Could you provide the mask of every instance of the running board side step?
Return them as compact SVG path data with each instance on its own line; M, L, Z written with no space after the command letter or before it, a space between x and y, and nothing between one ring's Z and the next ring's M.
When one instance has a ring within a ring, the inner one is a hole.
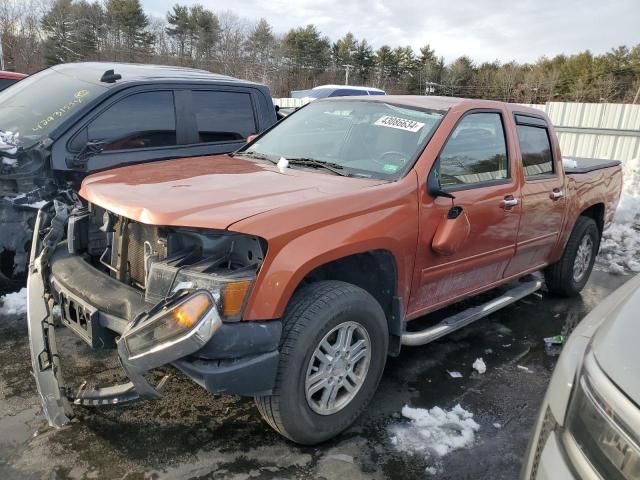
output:
M535 292L541 288L543 284L542 279L536 279L530 281L524 282L506 291L500 296L484 304L476 306L455 314L443 320L437 324L424 330L413 332L406 332L402 334L401 341L402 345L413 346L424 345L450 333L466 326L499 310Z

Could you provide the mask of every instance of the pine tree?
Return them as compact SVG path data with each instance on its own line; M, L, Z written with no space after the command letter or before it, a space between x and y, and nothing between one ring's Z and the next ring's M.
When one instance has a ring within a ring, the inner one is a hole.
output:
M206 9L199 5L191 7L190 12L191 39L196 59L203 59L208 60L212 58L214 48L220 38L220 25L217 16L211 11Z
M249 59L252 63L253 70L259 77L264 84L268 81L268 71L274 61L274 50L276 41L269 23L263 17L251 31L247 39L245 48L249 56Z
M178 48L178 56L182 59L184 59L191 28L191 20L188 7L175 4L170 12L167 12L167 21L170 25L166 30L168 35L176 41Z
M76 60L81 57L78 48L78 31L77 18L75 18L72 0L56 0L52 5L51 9L44 15L41 22L43 30L46 32L47 36L45 43L45 59L48 65L53 65Z
M122 51L128 61L134 61L137 54L143 53L147 53L153 39L150 33L146 31L149 24L148 19L143 10L139 0L107 0L106 7L106 13L111 22L111 26L116 36L116 43L115 48Z

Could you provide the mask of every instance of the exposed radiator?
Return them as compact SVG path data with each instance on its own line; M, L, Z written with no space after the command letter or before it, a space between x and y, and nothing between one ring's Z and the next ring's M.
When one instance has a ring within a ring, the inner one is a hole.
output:
M124 221L121 217L115 225L115 230L112 245L116 254L112 256L112 267L118 268L117 253L120 245L124 244L127 251L125 280L132 284L136 284L144 288L145 284L145 243L148 244L147 251L151 251L161 260L166 258L166 244L163 242L159 242L160 237L158 227L130 221L125 232L126 238L121 243L120 235L122 231L122 222Z

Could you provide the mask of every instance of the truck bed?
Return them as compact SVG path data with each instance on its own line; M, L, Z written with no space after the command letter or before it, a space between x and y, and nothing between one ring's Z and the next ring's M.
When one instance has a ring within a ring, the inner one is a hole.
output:
M582 174L613 167L619 166L621 162L617 160L609 160L593 158L567 157L563 157L563 163L566 174Z

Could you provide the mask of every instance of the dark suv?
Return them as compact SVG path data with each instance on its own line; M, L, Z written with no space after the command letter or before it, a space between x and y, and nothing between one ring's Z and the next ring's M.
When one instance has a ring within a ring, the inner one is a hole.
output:
M231 152L244 145L248 136L265 130L276 122L276 112L268 88L262 85L200 70L164 66L104 63L75 63L58 65L30 76L0 93L0 223L4 226L0 232L0 262L5 280L24 272L37 207L64 191L73 192L88 173L125 164Z

